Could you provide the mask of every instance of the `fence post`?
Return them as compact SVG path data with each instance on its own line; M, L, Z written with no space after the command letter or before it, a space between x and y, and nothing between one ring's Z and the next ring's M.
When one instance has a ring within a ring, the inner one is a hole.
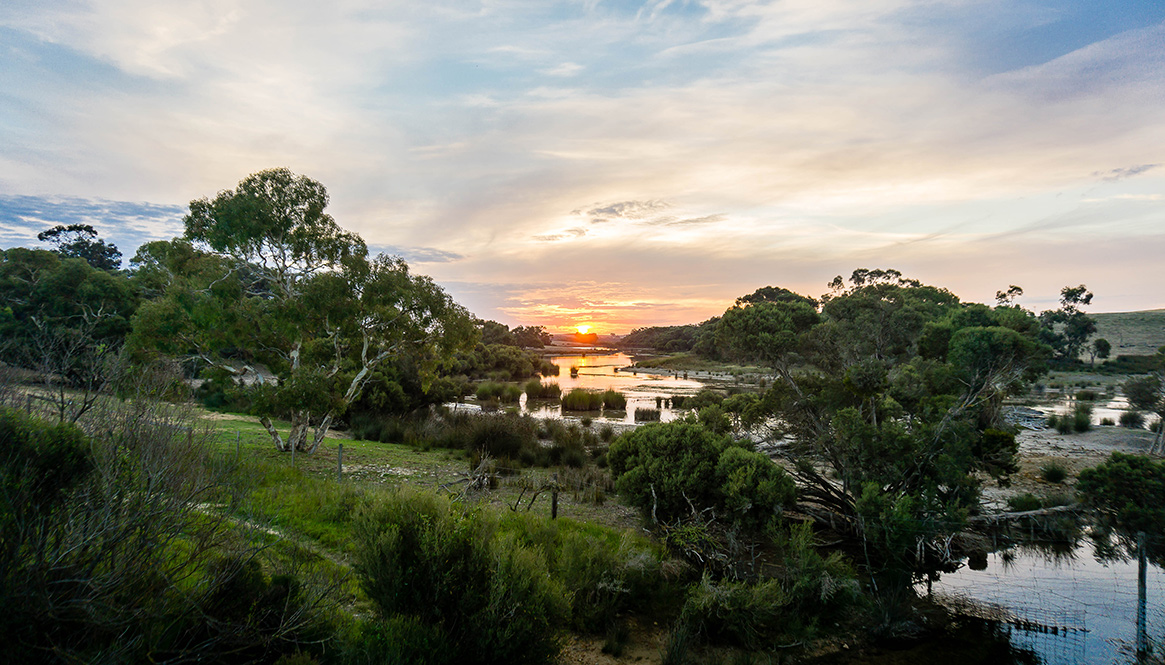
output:
M342 483L342 470L343 448L343 443L338 444L337 469L337 481Z
M236 460L237 462L241 460L241 431L237 430L236 435Z
M33 397L31 393L26 393L25 398L26 406L25 404L26 414L31 415Z
M1136 619L1136 656L1138 664L1145 662L1148 654L1148 647L1146 623L1146 536L1145 532L1139 532L1137 536L1138 562L1138 599Z
M292 443L291 441L291 461L294 468L295 465L295 458L296 446L293 441Z
M551 518L556 520L558 509L558 474L556 471L553 475L552 500L551 509Z

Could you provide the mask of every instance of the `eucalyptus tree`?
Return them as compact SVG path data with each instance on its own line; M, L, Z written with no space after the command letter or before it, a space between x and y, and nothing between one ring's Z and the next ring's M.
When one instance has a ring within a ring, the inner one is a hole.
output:
M964 304L951 292L905 278L894 270L858 270L847 283L838 276L816 310L810 298L742 299L725 313L717 328L718 341L730 355L770 365L780 377L757 404L766 406L781 425L806 511L861 538L871 559L879 559L888 571L927 571L946 562L944 542L978 501L978 471L1002 477L1016 469L1014 437L999 428L1002 398L1039 374L1047 352L1035 339L1039 326L1034 315L1010 304L994 308Z
M176 355L194 356L226 373L255 377L255 406L277 449L315 451L337 416L358 398L375 371L400 355L411 355L423 376L429 377L452 353L472 343L475 333L472 317L428 277L412 274L403 260L382 255L370 259L363 239L340 228L325 210L329 199L322 184L284 169L272 169L249 175L234 189L191 202L184 239L149 246L135 260L144 281L163 291L163 296L144 307L136 319L135 340L137 348L152 346ZM284 441L270 418L283 414L291 420L291 431ZM275 381L265 380L260 364L274 373Z
M138 302L125 275L95 268L82 258L63 258L55 252L23 248L13 248L0 253L0 361L36 372L44 383L59 420L74 422L92 407L114 376L114 361L130 328L130 319Z

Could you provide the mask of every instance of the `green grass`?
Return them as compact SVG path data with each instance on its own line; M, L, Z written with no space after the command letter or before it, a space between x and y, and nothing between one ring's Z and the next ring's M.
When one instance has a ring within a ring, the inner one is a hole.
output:
M1153 355L1160 347L1165 346L1165 308L1145 311L1089 314L1095 319L1097 326L1096 337L1108 339L1112 346L1111 356L1124 355Z

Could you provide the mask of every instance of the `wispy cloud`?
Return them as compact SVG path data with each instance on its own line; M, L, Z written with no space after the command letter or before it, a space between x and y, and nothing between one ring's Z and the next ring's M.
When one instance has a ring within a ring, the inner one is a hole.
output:
M609 3L534 2L389 4L344 0L323 5L304 0L83 2L12 0L0 7L4 63L0 81L0 206L33 196L37 214L0 210L1 239L12 244L43 220L85 219L126 242L175 234L186 201L225 189L262 167L286 166L328 185L336 218L375 245L392 248L449 284L558 284L556 274L601 275L627 292L602 301L643 303L655 317L704 316L714 295L727 301L765 282L812 286L857 264L922 263L932 251L935 283L988 246L982 237L1023 246L1041 236L1093 246L1098 233L1164 252L1149 220L1163 213L1160 145L1165 145L1165 9L1130 0L1050 6L1033 0L999 3L915 0L826 0ZM153 201L158 209L118 212L110 201ZM487 294L473 297L500 316L532 315L533 309L498 310ZM1135 297L1146 306L1163 304L1147 284ZM1030 261L1055 272L1054 257L1036 251Z

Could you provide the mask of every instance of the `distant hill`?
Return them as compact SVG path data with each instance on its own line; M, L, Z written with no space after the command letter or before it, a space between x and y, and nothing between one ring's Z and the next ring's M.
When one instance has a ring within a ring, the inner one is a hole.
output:
M1145 311L1110 313L1089 313L1096 321L1098 330L1096 337L1107 339L1112 345L1111 357L1122 355L1150 355L1156 353L1157 349L1165 345L1165 308Z

